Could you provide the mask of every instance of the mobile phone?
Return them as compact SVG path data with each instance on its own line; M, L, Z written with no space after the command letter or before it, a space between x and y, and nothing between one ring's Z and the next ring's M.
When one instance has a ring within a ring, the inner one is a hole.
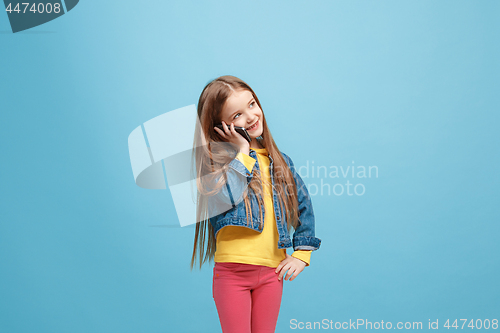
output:
M248 142L252 142L250 141L252 140L247 131L244 127L234 126L235 131L245 138ZM216 125L216 127L220 128L224 133L224 128L222 124L223 123ZM229 129L230 129L230 125L228 125L226 124Z

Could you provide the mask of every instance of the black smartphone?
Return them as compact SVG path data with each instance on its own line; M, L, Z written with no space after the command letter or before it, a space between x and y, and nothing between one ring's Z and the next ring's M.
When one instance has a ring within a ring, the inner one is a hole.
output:
M235 131L241 135L249 142L252 140L247 131L244 127L234 126ZM216 125L216 127L220 128L224 133L224 128L222 124L223 123ZM228 128L229 130L231 126L226 124Z

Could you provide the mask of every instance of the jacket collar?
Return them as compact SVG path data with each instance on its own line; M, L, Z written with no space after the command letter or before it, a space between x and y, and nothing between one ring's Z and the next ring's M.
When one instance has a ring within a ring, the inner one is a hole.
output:
M256 151L251 148L250 149L249 154L250 154L249 156L256 158Z

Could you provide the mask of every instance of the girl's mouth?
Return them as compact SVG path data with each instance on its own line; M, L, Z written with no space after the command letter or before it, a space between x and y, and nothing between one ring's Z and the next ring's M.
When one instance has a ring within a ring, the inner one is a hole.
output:
M259 119L254 125L248 128L247 127L247 131L251 131L257 129L259 124Z

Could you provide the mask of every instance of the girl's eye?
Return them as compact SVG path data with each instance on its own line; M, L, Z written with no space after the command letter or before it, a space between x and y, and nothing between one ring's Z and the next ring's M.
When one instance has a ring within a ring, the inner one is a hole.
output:
M234 119L236 119L236 116L240 115L242 113L240 113L236 114L233 118ZM253 105L257 102L253 101L250 105L252 106Z

